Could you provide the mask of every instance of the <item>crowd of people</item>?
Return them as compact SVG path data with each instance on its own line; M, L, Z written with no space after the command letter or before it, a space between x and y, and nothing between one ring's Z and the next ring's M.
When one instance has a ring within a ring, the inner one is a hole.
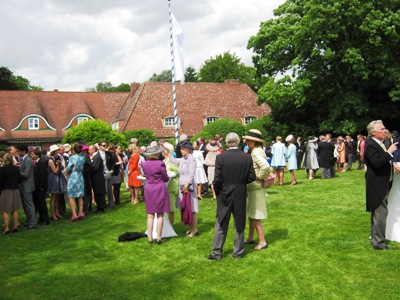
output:
M235 241L232 256L239 259L243 256L245 244L256 244L254 250L268 249L262 221L267 218L266 190L261 183L268 172L275 174L275 185L284 186L284 170L288 169L292 187L298 183L294 171L302 167L306 170L308 179L313 180L320 168L321 179L335 178L335 173L352 170L353 163L358 159L358 169L367 171L367 209L374 214L376 207L371 208L368 187L368 175L374 170L376 157L370 157L368 153L369 140L360 134L355 142L350 136L333 138L330 134L309 137L303 144L300 137L289 135L284 139L279 135L269 147L263 139L260 130L252 129L241 139L233 131L226 136L224 150L222 137L217 135L209 141L199 138L191 144L186 134L182 134L176 147L165 141L153 142L147 147L137 145L139 141L133 137L126 152L120 146L101 141L93 146L80 143L51 145L48 150L30 150L23 144L9 147L8 153L1 153L0 183L1 187L0 204L4 222L4 236L21 228L17 212L23 208L26 215L26 230L36 229L39 225L49 225L50 220L56 221L65 218L67 202L71 213L70 222L78 222L92 212L100 214L106 210L120 204L120 189L124 180L130 192L130 202L135 205L144 200L147 214L147 232L149 244L153 244L153 228L156 223L156 244L162 244L164 214L168 215L168 220L173 227L176 212L180 212L182 223L187 226L186 236L190 238L199 235L198 226L199 201L211 190L213 200L217 200L217 212L212 253L207 258L211 260L221 260L223 244L226 238L230 216L235 216ZM386 151L394 161L398 161L398 152L395 146L398 140L398 133L387 134L385 129L385 137L382 141ZM371 243L375 249L382 249L382 236L375 233L382 230L382 225L372 216L371 223ZM248 237L244 238L246 216L249 224ZM47 207L46 197L50 198L50 214ZM368 134L373 137L376 126ZM10 228L10 215L14 225Z

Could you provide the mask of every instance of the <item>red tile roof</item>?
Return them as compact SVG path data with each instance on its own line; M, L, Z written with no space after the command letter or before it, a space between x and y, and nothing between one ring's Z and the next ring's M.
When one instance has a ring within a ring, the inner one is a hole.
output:
M20 91L6 91L2 90L0 93L1 109L0 118L0 127L6 131L0 131L0 139L7 140L35 138L39 139L58 138L62 138L66 132L61 129L65 128L74 117L81 114L86 114L96 119L101 119L111 124L128 97L129 93L110 93L88 92L60 92L56 91L52 92ZM45 119L51 127L57 130L11 130L18 126L22 119L31 114L39 115Z

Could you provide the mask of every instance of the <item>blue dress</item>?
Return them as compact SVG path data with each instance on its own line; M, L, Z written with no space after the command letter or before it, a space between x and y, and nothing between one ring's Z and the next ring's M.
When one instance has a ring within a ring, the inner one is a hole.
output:
M67 171L70 175L68 183L67 190L68 197L79 198L84 196L84 185L83 170L85 161L85 157L79 154L78 155L74 155L70 157L68 164L66 168Z
M286 155L286 157L288 161L288 170L297 170L297 160L296 155L297 151L296 146L292 143L291 143L288 148Z

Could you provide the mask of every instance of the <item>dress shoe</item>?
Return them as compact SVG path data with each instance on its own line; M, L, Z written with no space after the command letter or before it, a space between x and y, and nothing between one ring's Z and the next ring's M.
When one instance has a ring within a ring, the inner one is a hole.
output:
M205 257L209 260L219 261L221 259L214 256L211 254Z
M104 210L97 210L93 212L96 214L100 214L104 213Z
M50 224L50 221L43 221L45 222L40 222L39 225L44 226L46 226Z
M248 240L250 241L245 241L244 244L254 244L257 242L254 240Z
M389 250L389 249L386 245L382 247L374 246L373 247L374 250Z
M235 259L239 259L243 258L243 255L237 256L232 253L232 257Z
M35 226L27 227L26 230L28 230L38 229L38 226L37 225L33 225Z
M268 244L266 243L264 246L260 247L257 246L253 249L257 250L266 249L268 248Z

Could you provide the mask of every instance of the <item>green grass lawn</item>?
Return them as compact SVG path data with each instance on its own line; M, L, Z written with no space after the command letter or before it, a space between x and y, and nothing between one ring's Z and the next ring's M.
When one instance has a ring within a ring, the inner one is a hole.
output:
M232 219L222 261L208 261L205 256L211 253L216 203L209 198L200 201L199 226L200 236L192 238L185 238L185 227L180 223L174 225L179 237L169 239L162 245L148 245L146 238L124 243L117 242L118 236L127 231L145 232L147 217L143 202L135 206L130 204L128 194L124 191L122 205L101 215L91 215L81 222L71 224L65 219L35 230L20 232L0 237L0 299L229 299L395 299L399 298L400 258L399 243L389 243L390 251L374 251L369 244L369 214L365 212L365 189L364 172L356 170L339 174L337 178L329 180L319 180L320 171L315 180L310 181L306 178L304 169L296 172L299 184L290 187L290 175L285 172L285 185L268 188L267 204L269 219L263 221L269 248L265 250L253 251L254 245L247 245L244 259L236 260L231 257L233 246L233 224ZM25 222L25 216L20 211L21 221Z

